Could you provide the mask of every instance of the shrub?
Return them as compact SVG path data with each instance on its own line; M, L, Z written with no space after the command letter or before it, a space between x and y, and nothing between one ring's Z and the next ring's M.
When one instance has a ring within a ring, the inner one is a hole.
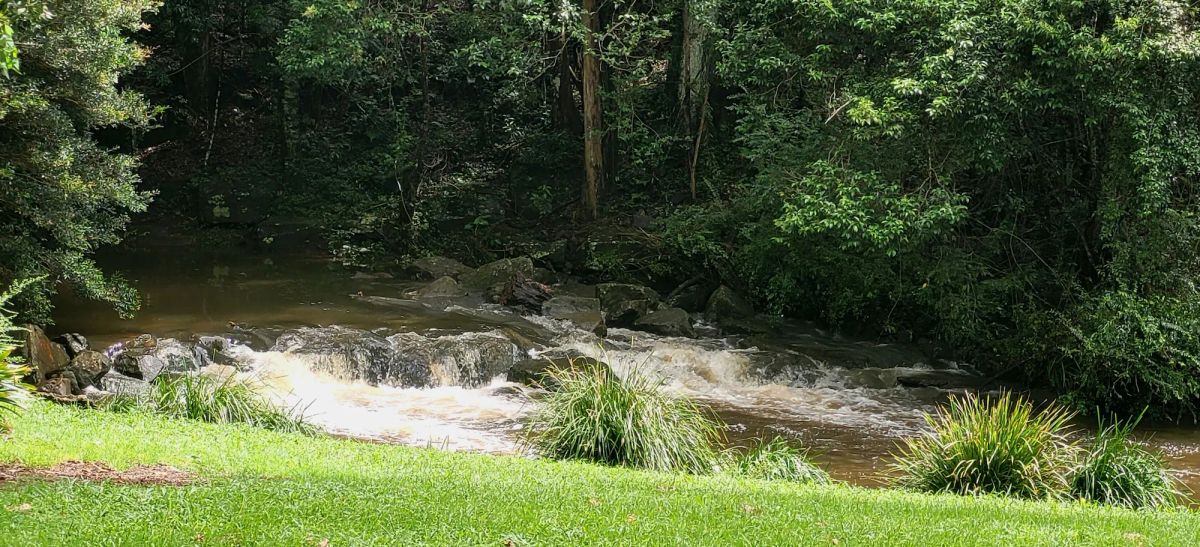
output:
M713 445L721 439L721 425L704 409L689 400L671 397L646 375L634 369L623 380L604 367L568 367L549 370L548 383L558 385L557 389L547 395L528 420L527 444L541 455L554 459L583 460L604 464L664 471L711 472L717 465L718 455Z
M897 456L894 468L900 486L920 491L965 494L1000 494L1032 499L1059 497L1066 492L1075 448L1066 438L1066 426L1072 414L1057 405L1036 413L1031 403L1008 392L995 398L981 399L972 395L954 397L934 415L926 414L925 419L932 430L916 438L907 439Z
M19 400L23 392L27 392L31 388L21 380L30 371L15 354L18 344L13 334L22 330L12 323L12 315L4 308L12 298L26 287L38 280L24 280L16 283L9 289L0 295L0 414L17 412L21 407Z
M1080 297L1078 304L1070 309L1030 314L1024 322L1023 343L1012 345L1018 353L1039 355L1047 379L1066 395L1065 401L1073 407L1083 409L1100 408L1124 415L1133 415L1144 409L1154 418L1181 421L1195 416L1200 403L1200 299L1191 296L1173 297L1149 297L1126 291L1112 291L1100 295Z
M182 375L174 377L157 379L148 402L152 410L171 417L191 419L215 423L243 423L272 430L312 434L316 432L316 428L304 420L302 413L295 408L282 408L269 401L248 383L230 376L220 377L205 375Z
M759 440L743 453L737 455L733 463L733 471L742 476L768 480L784 480L803 483L826 484L832 483L830 476L822 469L811 462L808 458L808 451L791 445L784 439L776 437L769 441Z
M1125 423L1116 422L1106 425L1101 420L1100 427L1089 448L1084 454L1072 477L1071 492L1076 497L1105 504L1134 508L1170 506L1176 503L1180 495L1175 479L1168 472L1166 463L1160 454L1147 450L1129 438L1139 420L1133 420Z

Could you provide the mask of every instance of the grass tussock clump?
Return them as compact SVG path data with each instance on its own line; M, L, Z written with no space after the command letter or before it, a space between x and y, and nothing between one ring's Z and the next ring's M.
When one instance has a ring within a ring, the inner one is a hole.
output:
M152 411L171 417L197 420L214 423L242 423L271 430L312 434L316 433L316 428L304 420L302 412L295 408L284 408L276 405L262 395L249 383L231 376L200 375L181 375L169 378L161 377L157 380L149 397L148 405Z
M1125 423L1116 422L1106 425L1101 421L1099 430L1081 459L1071 479L1071 492L1075 497L1104 504L1134 508L1174 506L1181 496L1176 480L1170 475L1165 461L1160 454L1149 451L1132 440L1131 435L1139 420L1133 420Z
M631 371L623 380L605 367L569 367L550 370L547 379L558 387L546 396L529 420L526 442L538 454L552 459L581 460L603 464L663 471L682 471L701 474L711 472L718 466L719 454L713 446L722 439L722 428L707 410L686 399L672 397L663 392L659 384L638 370Z
M833 482L828 473L813 463L808 457L808 451L790 444L782 438L776 437L769 441L758 441L744 452L736 455L731 469L737 474L744 477L768 480L783 480L802 483L819 484L829 484Z
M1071 413L1056 406L1037 412L1031 403L1009 392L994 398L980 398L970 394L953 398L934 415L925 415L930 431L918 437L906 440L896 457L894 468L899 486L919 491L965 494L998 494L1029 499L1042 499L1058 497L1067 492L1076 450L1066 437Z

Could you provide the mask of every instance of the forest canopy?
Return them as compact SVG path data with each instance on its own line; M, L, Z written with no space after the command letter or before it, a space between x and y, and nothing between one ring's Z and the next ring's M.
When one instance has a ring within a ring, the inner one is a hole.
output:
M114 244L157 191L156 215L180 215L199 226L258 231L267 219L314 219L335 257L355 267L385 269L433 252L477 260L581 241L590 254L573 269L670 285L697 278L734 286L774 313L813 319L848 331L891 340L928 341L943 354L1054 387L1077 405L1191 418L1200 403L1200 317L1197 215L1200 211L1200 19L1190 3L1162 0L851 0L836 2L801 0L397 0L167 0L159 7L137 0L3 0L0 15L0 280L49 275L23 310L29 318L50 319L49 293L68 287L132 310L134 297L119 280L102 274L89 257L102 245Z

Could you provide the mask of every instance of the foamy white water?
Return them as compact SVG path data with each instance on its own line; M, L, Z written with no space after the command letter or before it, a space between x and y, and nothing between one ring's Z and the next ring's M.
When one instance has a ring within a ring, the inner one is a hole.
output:
M511 395L521 387L498 378L487 386L475 389L452 386L425 388L404 388L349 381L311 370L308 356L274 351L256 352L241 347L239 354L254 376L264 382L268 391L286 405L302 408L308 420L330 432L359 438L418 446L430 446L454 450L508 453L517 451L516 434L520 427L520 417L530 409L520 396ZM498 391L509 393L499 396Z

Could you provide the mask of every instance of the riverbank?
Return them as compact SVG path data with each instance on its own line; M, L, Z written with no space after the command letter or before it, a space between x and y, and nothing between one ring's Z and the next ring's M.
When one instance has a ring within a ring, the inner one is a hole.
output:
M847 487L812 487L725 478L676 476L594 466L450 452L275 433L241 426L221 426L136 414L120 414L60 407L38 402L12 421L13 432L0 442L0 462L44 469L68 461L102 462L119 471L141 464L165 464L169 480L157 486L153 477L135 484L75 479L23 478L0 483L0 538L13 545L67 544L146 545L220 544L333 545L396 544L586 545L593 544L873 544L906 545L1082 544L1183 545L1200 543L1200 514L1181 512L1139 512L1066 504L922 495Z

